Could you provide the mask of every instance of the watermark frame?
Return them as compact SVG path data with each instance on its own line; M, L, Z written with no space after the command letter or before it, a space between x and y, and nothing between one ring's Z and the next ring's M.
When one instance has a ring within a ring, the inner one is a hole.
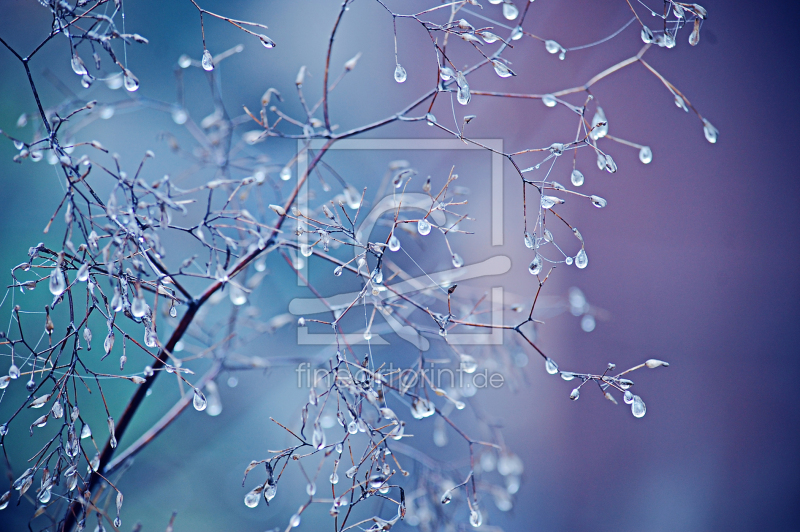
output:
M330 146L329 150L371 151L375 150L394 151L432 151L481 150L491 157L491 178L489 182L491 202L491 246L503 246L503 139L475 139L476 144L463 142L458 139L390 138L370 138L366 139L343 139ZM510 270L511 262L507 256L497 255L479 263L464 266L460 268L433 273L392 285L394 289L406 293L429 288L434 283L503 274ZM325 298L325 303L315 298L296 298L290 302L289 313L298 316L306 316L348 306L359 295L354 292L339 294ZM503 341L503 331L494 327L485 333L448 333L448 342L454 345L501 345ZM382 315L395 334L423 350L427 350L429 345L427 340L391 315ZM321 139L297 141L297 181L308 171L308 152L321 149L326 142ZM307 327L297 327L297 341L299 345L336 345L336 336L332 333L311 333ZM504 292L501 286L491 288L489 300L491 307L491 323L498 326L503 323ZM389 345L388 341L379 334L373 334L371 340L365 340L362 333L345 333L345 341L349 344L362 344L368 342L374 345ZM297 205L301 212L308 212L308 178L300 186ZM298 269L297 286L306 286L310 271L310 261L303 261L302 268ZM308 244L308 234L298 235L298 247Z

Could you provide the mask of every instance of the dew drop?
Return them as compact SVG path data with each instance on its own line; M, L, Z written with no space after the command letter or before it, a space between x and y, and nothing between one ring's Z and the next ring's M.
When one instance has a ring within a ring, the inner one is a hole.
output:
M10 382L11 378L8 376L2 376L4 377L0 377L0 389L4 389L7 388Z
M476 528L480 527L482 523L482 515L480 511L476 508L471 511L469 520L471 525Z
M575 258L575 264L579 269L583 269L587 267L588 263L588 258L586 253L584 249L581 249L577 254Z
M583 184L585 179L583 174L579 170L575 169L572 171L571 178L571 183L575 186L582 186Z
M177 307L175 307L174 305L170 307L169 312L170 317L173 318L177 317Z
M16 365L12 363L12 364L9 368L8 376L12 379L16 379L19 378L20 374L20 370L19 369Z
M76 274L76 279L81 282L86 282L89 277L89 264L84 262L78 270Z
M123 77L123 82L125 89L129 92L134 92L138 90L139 86L139 81L133 73L129 70L125 70ZM114 109L113 107L108 106L103 109L111 109L111 115L113 115ZM103 112L101 112L101 118L103 118Z
M343 270L342 266L337 266L334 270L334 275L337 276L337 277L342 275Z
M300 524L301 520L301 516L298 514L294 514L290 519L289 523L291 528L298 527Z
M565 264L568 265L568 266L573 264L573 258L568 256L568 257L565 258Z
M249 508L254 508L259 505L262 489L263 491L263 486L258 486L251 491L247 493L244 499L244 504Z
M652 43L654 40L654 36L651 30L647 26L643 26L641 32L641 38L644 43Z
M626 404L630 404L633 403L633 393L628 390L624 391L623 400Z
M394 235L392 235L389 240L388 246L390 251L395 252L399 250L401 246L399 239Z
M452 69L448 67L441 67L440 70L440 76L442 80L447 81L455 77L455 75Z
M470 102L471 96L470 91L468 87L463 87L458 89L457 96L457 101L462 105L466 105Z
M281 180L286 181L287 181L292 178L291 177L291 170L288 166L284 166L281 170L279 174Z
M638 395L634 395L632 401L631 406L632 414L637 418L641 418L645 415L646 411L646 406L642 399Z
M80 57L76 54L73 54L71 62L71 66L75 74L82 76L89 74L84 63Z
M187 122L188 118L188 114L184 108L176 106L171 109L171 116L173 120L176 124L181 125Z
M552 54L556 54L557 53L561 50L561 46L555 41L551 40L546 40L545 43L545 47L548 53Z
M533 275L537 275L541 272L543 263L541 256L537 254L529 265L528 270Z
M595 114L592 120L592 126L593 128L590 134L591 137L595 140L605 137L608 133L608 122L605 114L602 108L598 106L596 110Z
M516 26L512 31L511 36L511 40L514 41L518 40L522 38L524 34L523 30L521 26Z
M535 240L533 236L527 231L525 231L524 234L524 240L525 246L529 249L534 249L535 247Z
M50 275L49 284L49 289L51 293L55 296L59 296L66 288L66 284L63 272L62 271L59 266L56 266Z
M337 484L339 480L338 474L334 472L334 473L331 474L329 478L330 483L333 485Z
M574 379L575 377L574 373L562 371L561 374L561 378L566 381L570 381Z
M556 106L557 105L557 101L555 97L551 94L547 94L542 97L542 101L546 107L547 107L551 108Z
M545 361L545 368L548 374L554 375L554 374L558 373L558 367L556 363L550 358L548 357Z
M418 220L417 230L420 235L425 236L429 234L431 230L431 225L425 218Z
M603 208L607 205L607 201L603 198L595 195L591 195L593 196L590 196L590 200L593 205L598 208Z
M596 325L596 320L591 314L587 314L582 317L580 325L582 330L587 333L591 332L595 329Z
M704 135L708 142L713 144L717 142L718 136L718 131L707 119L703 119L704 129Z
M452 256L452 261L453 267L457 268L461 268L464 264L464 260L463 259L458 253L454 253Z
M570 394L569 398L574 401L575 400L579 399L580 395L580 391L578 388L574 388Z
M461 369L465 372L469 374L474 373L477 369L478 365L476 360L472 356L465 354L460 354L460 361Z
M146 313L146 304L143 297L141 295L137 295L133 300L131 304L131 314L135 317L139 318L143 317Z
M502 78L506 78L515 75L512 70L510 70L503 62L496 60L492 62L495 71L498 76Z
M92 433L89 425L88 424L84 424L81 430L80 437L82 439L88 438L90 437Z
M303 244L302 246L301 244L300 250L301 254L305 257L310 257L313 253L313 247L307 244Z
M398 63L394 72L394 78L397 83L404 83L407 78L407 74L405 69Z
M206 49L204 49L202 57L201 64L202 68L206 71L214 71L214 65L213 58L210 52Z
M503 10L503 16L508 20L514 20L518 17L519 13L518 9L510 0L506 0L503 5L502 12Z
M202 411L206 409L207 405L207 401L205 396L199 389L195 388L194 391L193 404L194 408L198 411Z
M640 161L644 164L649 164L652 160L652 152L651 147L645 146L640 149L639 153L639 157Z
M553 196L541 195L541 207L544 209L548 209L558 204L563 203L563 200L557 197Z

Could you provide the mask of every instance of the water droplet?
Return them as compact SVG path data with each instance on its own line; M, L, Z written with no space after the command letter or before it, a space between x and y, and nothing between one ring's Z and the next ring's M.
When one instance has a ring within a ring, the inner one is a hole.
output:
M298 514L294 514L290 519L289 523L291 528L298 527L301 521L301 516Z
M453 78L455 75L452 69L448 67L445 66L440 68L440 76L442 80L447 81Z
M412 416L416 419L422 419L430 416L435 413L435 408L432 402L428 400L423 398L419 398L412 401L412 406L411 410Z
M633 393L628 390L624 391L623 400L626 404L630 404L633 403Z
M584 182L585 179L583 173L576 169L574 169L571 174L571 183L575 186L582 186Z
M545 106L551 108L556 106L557 104L557 99L551 94L547 94L542 97L542 102L543 102Z
M19 378L20 374L20 370L19 369L16 365L12 363L12 364L9 368L8 376L12 379L16 379Z
M62 271L59 266L56 266L50 275L49 284L49 289L51 293L55 296L59 296L66 288L66 284L64 275Z
M313 496L316 492L316 486L313 482L309 482L306 487L306 491L308 495L313 497Z
M482 523L482 515L480 511L476 508L471 511L469 520L471 525L476 528L480 527Z
M577 254L575 258L575 264L579 269L583 269L587 267L588 263L588 258L586 253L584 249L581 249Z
M516 26L512 31L511 36L511 40L514 41L518 40L522 38L524 34L524 32L521 26Z
M0 389L5 389L9 385L11 378L8 376L2 376L4 377L0 377Z
M271 501L276 495L277 489L277 484L270 484L267 488L264 493L264 497L267 502Z
M358 430L358 429L357 425L355 421L351 421L348 425L347 427L348 433L352 434L356 434ZM348 477L351 478L353 477Z
M703 119L704 129L704 134L708 142L713 144L717 142L718 136L718 131L707 119Z
M475 372L478 366L477 362L472 356L465 354L460 354L460 360L461 368L465 373L471 374Z
M80 437L82 439L88 438L90 437L92 433L89 425L88 424L84 424L81 430Z
M572 372L568 372L562 371L561 374L562 379L566 381L570 381L574 379L576 377L575 376Z
M359 468L355 465L348 469L346 473L346 477L352 479L357 473L358 469Z
M535 247L535 240L533 236L527 231L525 231L524 234L524 240L525 246L529 249L534 249Z
M302 246L301 244L300 250L301 254L305 257L310 257L313 253L313 247L307 244L303 244Z
M462 257L457 253L452 254L452 263L455 268L460 268L464 265L464 261Z
M548 209L554 206L554 205L564 203L564 200L554 196L541 195L541 207L544 209Z
M84 63L80 57L76 54L73 54L71 62L72 68L76 75L83 76L89 73L88 72Z
M568 266L573 264L573 258L568 256L568 257L565 258L565 264L568 265Z
M171 318L175 318L177 315L177 307L173 305L174 306L171 306L169 310L169 314Z
M78 270L76 274L76 279L81 282L86 282L89 277L89 264L84 262Z
M545 368L548 374L554 375L554 374L558 373L558 367L556 363L550 358L548 357L545 361Z
M133 300L131 304L131 314L135 317L139 318L143 317L146 313L146 308L147 306L144 299L141 295L137 295Z
M494 60L492 63L496 74L502 78L510 77L515 75L513 71L508 68L505 64L498 60Z
M206 71L214 71L214 64L212 54L206 49L204 49L202 57L201 64L202 68Z
M388 246L390 250L390 251L395 252L399 250L401 246L399 239L393 234L390 238L389 241Z
M608 122L605 114L602 108L598 106L595 114L592 120L592 126L593 128L590 134L591 138L595 140L605 137L608 133Z
M647 26L643 26L641 32L641 38L644 43L652 43L654 40L654 36L652 32Z
M607 205L607 201L603 198L595 195L591 195L593 196L590 196L590 200L593 205L598 208L603 208Z
M518 17L519 13L518 9L510 0L506 0L503 5L502 12L503 10L503 16L508 20L514 20Z
M198 411L202 411L206 409L207 405L207 401L205 396L199 389L195 388L194 391L193 404L194 408Z
M281 180L286 181L287 181L292 178L291 177L291 170L288 166L284 166L281 170L279 174Z
M537 254L529 265L528 270L533 275L537 275L541 272L543 263L541 256Z
M546 50L551 54L555 54L561 51L561 46L556 41L550 40L546 40L545 43Z
M124 70L123 81L125 88L128 92L134 92L138 90L139 86L139 81L133 73L128 70ZM111 109L111 114L113 117L114 108L107 105L105 109ZM101 112L101 118L103 118L103 112Z
M244 499L244 504L249 508L254 508L259 505L262 489L263 491L263 486L258 486L247 493Z
M577 388L576 388L572 390L569 397L571 400L575 400L579 399L580 395L580 390Z
M110 353L113 348L115 337L114 339L114 334L113 332L109 332L104 341L104 351L107 356Z
M457 101L462 105L467 105L471 98L471 94L469 89L467 85L467 87L459 88L457 95Z
M262 44L265 48L270 49L274 48L276 46L274 41L268 37L264 35L259 35L259 38Z
M639 153L639 157L640 161L644 164L649 164L652 160L652 152L651 147L645 146L640 149Z
M425 236L429 234L431 230L431 225L425 218L419 220L417 228L420 235Z
M407 74L405 69L398 63L394 72L394 78L397 83L404 83L407 78Z
M171 116L173 120L176 124L181 125L187 122L188 118L188 114L184 108L176 106L171 109Z
M638 395L634 395L631 405L632 414L637 418L641 418L645 415L646 411L646 406L642 399Z
M334 275L338 277L339 276L341 276L343 271L343 267L341 266L337 266L334 270Z
M594 317L589 314L585 314L582 318L580 323L581 327L584 332L591 332L595 329L596 325L596 321Z

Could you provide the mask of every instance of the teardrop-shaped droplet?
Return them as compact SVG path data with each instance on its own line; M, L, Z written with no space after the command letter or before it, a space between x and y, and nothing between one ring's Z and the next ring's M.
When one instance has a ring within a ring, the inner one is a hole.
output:
M453 71L450 67L440 67L440 76L442 80L447 81L448 81L454 77L455 75Z
M259 35L259 38L262 44L265 48L270 49L274 48L276 45L274 41L268 37L264 35Z
M588 263L588 258L586 253L584 249L581 249L577 254L575 258L575 264L579 269L583 269L587 267Z
M143 297L141 295L137 295L133 300L131 304L131 314L135 317L139 318L143 317L146 313L146 304Z
M547 51L551 54L555 54L559 52L561 50L561 46L555 41L551 40L546 40L545 43L545 47Z
M171 116L173 120L176 124L181 125L187 122L188 118L188 114L186 110L181 107L176 106L172 108L171 112Z
M605 137L608 133L608 122L605 114L602 108L598 106L595 114L592 120L592 126L593 128L590 134L591 137L596 140Z
M431 230L431 225L428 221L424 218L419 220L417 228L420 235L425 236L429 234Z
M537 275L541 272L543 263L541 256L537 254L529 265L528 270L533 275Z
M514 20L518 17L519 13L518 9L510 0L506 0L503 5L502 12L503 10L503 16L508 20Z
M89 264L84 262L78 270L76 275L76 279L81 282L87 281L89 277Z
M605 170L609 172L610 173L615 173L617 170L617 166L615 162L612 157L608 154L607 153L604 157Z
M580 395L580 390L577 388L576 388L572 390L569 397L571 400L575 400L579 399Z
M458 89L457 96L457 101L462 105L466 105L470 102L471 96L470 91L468 87L463 87Z
M475 372L478 366L477 362L472 356L465 354L460 354L460 365L462 370L467 373L470 374Z
M89 425L88 424L84 424L81 430L80 437L82 439L88 438L90 437L92 433Z
M461 268L464 264L464 260L463 259L458 253L454 253L452 256L452 261L453 267L457 268Z
M356 474L359 468L355 465L348 469L346 473L346 477L352 479Z
M199 389L195 388L194 391L193 404L194 408L198 411L202 411L206 409L207 403L206 397L204 395Z
M718 131L707 119L703 119L704 129L704 133L705 137L709 143L716 143L718 138Z
M292 178L291 177L291 170L288 166L286 166L281 169L279 175L282 181L287 181Z
M246 293L242 289L235 285L231 284L229 288L229 296L231 301L233 305L238 306L244 305L247 301L247 297ZM175 308L173 306L171 310Z
M125 88L128 92L134 92L138 90L139 86L139 81L133 73L129 70L125 70L123 76L123 81ZM114 107L106 107L106 109L111 109L111 113L113 117ZM100 117L103 117L102 112Z
M64 275L62 271L59 266L56 266L50 275L49 284L49 289L51 293L55 296L59 296L66 288L66 284Z
M576 169L574 169L571 174L571 183L575 186L582 186L584 182L585 179L583 173Z
M644 43L649 43L653 42L654 38L654 36L652 32L647 26L643 26L641 32L641 38Z
M607 205L607 201L603 198L595 195L591 195L593 196L590 196L590 200L593 205L598 208L603 208Z
M524 240L525 246L529 249L534 249L535 247L535 238L528 231L524 231Z
M642 399L638 395L634 395L631 405L632 414L637 418L641 418L645 415L646 411L646 406Z
M519 25L512 29L511 36L510 36L512 41L514 41L518 40L522 38L524 34L523 28Z
M301 517L299 514L295 514L291 516L289 523L290 527L294 528L299 526L301 521Z
M480 527L482 523L482 515L479 509L475 508L471 511L469 520L471 525L476 528Z
M394 72L394 78L397 83L404 83L407 78L407 74L405 69L398 63Z
M313 247L307 244L303 244L302 246L301 244L300 250L301 254L305 257L310 257L313 253Z
M554 375L554 374L558 373L558 367L556 363L550 358L548 357L545 361L545 368L548 374Z
M554 196L542 195L541 198L541 207L544 209L548 209L558 204L563 203L563 200L559 198Z
M337 484L339 480L338 474L335 472L331 474L329 478L330 483L333 485Z
M392 235L389 240L388 246L390 250L390 251L395 252L399 250L401 246L399 239L394 235Z
M177 317L177 307L173 305L173 306L170 307L169 311L169 315L172 319L173 318Z
M11 379L15 379L19 378L20 374L20 370L19 369L16 365L12 363L12 364L9 368L8 375Z
M258 486L247 493L244 499L244 504L249 508L255 508L259 504L261 497L261 493L263 489L263 486Z
M113 332L109 332L104 341L104 351L107 356L110 353L113 348L115 338Z
M633 403L633 393L628 390L624 391L623 400L626 404L630 404Z
M513 71L506 66L505 64L498 60L492 62L496 74L502 78L510 77L515 75Z
M202 68L206 71L213 71L215 66L213 60L212 54L206 49L204 49L202 57L201 64Z
M76 54L73 54L71 62L72 68L76 75L82 76L86 75L88 72L84 63L80 57Z
M639 153L639 157L640 161L644 164L649 164L652 160L652 152L651 147L645 146L640 149Z

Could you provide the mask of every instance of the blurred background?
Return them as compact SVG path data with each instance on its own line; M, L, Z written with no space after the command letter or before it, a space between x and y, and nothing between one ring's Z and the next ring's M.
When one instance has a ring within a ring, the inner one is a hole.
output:
M689 47L685 30L674 49L652 48L645 57L721 131L718 143L707 143L697 117L678 110L663 85L640 65L633 65L597 84L592 91L608 117L610 134L653 148L653 163L641 165L636 149L601 141L620 167L615 175L599 171L589 150L580 151L577 165L587 177L581 191L605 197L609 205L602 211L573 200L561 210L586 238L589 268L557 267L543 293L563 302L571 286L580 287L590 304L604 310L594 330L587 333L569 312L553 315L538 332L539 344L566 370L600 372L609 361L624 369L651 357L668 360L670 368L634 375L637 390L647 403L647 415L640 420L588 390L578 402L569 401L570 384L547 374L533 351L516 358L519 374L508 387L478 393L469 407L502 428L505 444L523 459L525 470L511 510L502 513L485 497L484 522L508 530L796 530L800 511L799 409L792 390L800 356L794 334L799 315L798 179L790 151L799 113L793 100L798 84L794 23L798 15L795 3L759 4L709 0L699 46ZM164 530L173 510L178 512L174 530L267 530L283 526L304 498L302 481L284 485L270 507L245 508L240 478L247 463L289 443L269 417L293 423L307 396L291 368L223 375L219 380L223 411L216 418L190 410L141 454L119 485L125 495L123 530L140 520L146 530ZM176 102L175 67L181 53L199 60L202 50L198 15L190 2L125 2L126 30L147 36L149 44L128 47L127 62L142 84L134 96L97 83L87 92L69 68L69 49L60 38L50 43L30 65L44 104L55 105L71 91L104 103L119 102L115 116L88 124L76 137L100 141L132 168L149 148L155 152L148 180L185 170L188 164L170 152L162 132L184 135L166 111L124 104L131 97ZM306 95L311 102L320 97L327 40L338 10L338 1L207 1L202 7L231 17L265 23L278 46L270 51L226 23L206 20L206 45L215 55L242 42L244 50L218 65L223 98L229 109L258 108L263 91L274 86L285 96L284 111L300 115L293 84L299 66L307 65ZM408 72L407 82L395 84L391 18L377 2L357 0L345 15L332 56L336 68L361 51L358 66L330 96L331 119L342 131L390 115L432 87L431 41L416 23L398 19L398 59ZM532 252L522 245L522 215L518 179L505 165L504 246L492 247L486 231L489 217L489 157L476 152L336 154L329 163L359 188L380 179L392 159L405 158L440 187L452 165L472 194L467 207L476 235L455 237L452 242L468 265L499 253L511 257L512 269L503 276L468 283L476 293L502 284L509 303L529 302L537 287L526 268ZM0 143L0 271L9 272L38 241L60 249L59 237L41 233L62 195L56 174L46 162L13 164L14 146L4 138ZM518 76L502 80L490 71L475 74L471 89L541 94L581 84L610 65L635 54L642 45L635 23L607 44L567 53L563 62L526 36L506 55ZM456 113L478 115L469 127L472 137L502 139L508 152L574 137L575 116L560 106L549 110L541 101L475 97ZM532 5L524 29L570 48L606 38L632 18L626 2L541 1ZM2 0L0 36L19 51L31 50L50 26L49 12L30 0ZM14 134L19 114L36 110L22 66L4 49L0 51L0 128ZM273 256L259 302L263 314L285 312L290 298L311 296L296 284L293 272ZM176 383L161 379L120 445L123 449L178 399ZM297 346L295 325L288 325L250 347L260 356L318 353L319 347ZM203 72L185 70L186 107L197 122L213 110ZM441 459L466 456L467 448L451 433L445 449L432 445L430 427L420 426L413 443ZM435 129L419 123L397 124L366 134L373 138L444 138ZM23 530L33 509L27 502L15 507L15 499L0 515L0 530ZM281 165L295 154L295 142L271 139L252 148ZM330 527L325 508L303 517L301 531ZM113 391L108 408L119 413L131 394L130 386ZM566 159L555 166L552 178L567 184L571 167ZM24 461L27 432L23 426L11 457ZM426 2L389 2L396 12L414 12ZM474 62L475 55L455 46L458 66ZM500 6L485 3L481 13L501 22ZM451 104L439 100L434 112L444 124ZM8 417L17 404L0 402L0 418ZM447 254L430 267L447 267ZM526 351L507 341L512 354ZM464 508L454 517L465 523Z

